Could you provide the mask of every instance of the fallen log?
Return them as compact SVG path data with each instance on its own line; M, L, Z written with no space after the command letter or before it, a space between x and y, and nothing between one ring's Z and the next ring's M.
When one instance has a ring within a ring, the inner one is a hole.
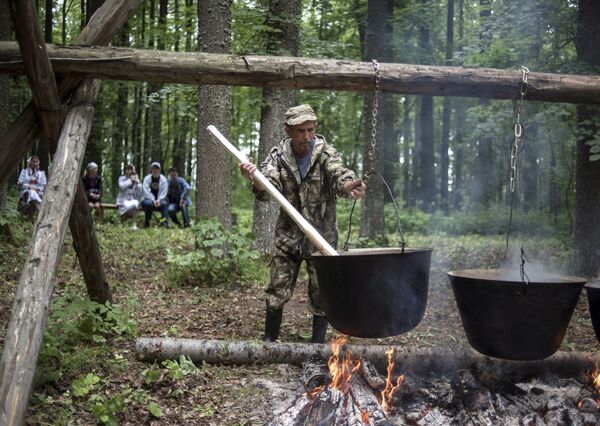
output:
M12 175L18 163L32 146L36 137L40 131L40 124L37 118L36 108L33 102L29 102L19 115L5 134L0 137L0 184L6 182ZM109 43L114 35L123 25L139 4L141 0L106 0L103 4L93 15L87 25L73 43L80 45L105 45ZM59 95L62 100L69 96L82 80L82 77L67 77L57 82ZM19 50L15 42L14 46Z
M321 89L371 92L374 87L374 72L372 63L343 60L220 54L197 52L177 52L124 48L65 46L47 45L54 71L60 75L117 80L129 80L168 83L254 86L293 89ZM380 86L382 92L416 95L457 96L502 99L515 99L519 94L522 75L520 70L511 70L389 63L380 63ZM528 78L526 99L536 101L600 104L600 76L588 76L530 72ZM17 46L10 42L1 42L0 47L0 73L19 74L24 72Z
M74 106L68 114L54 159L43 203L33 231L32 241L20 280L8 329L6 334L0 366L0 425L17 425L22 424L31 390L34 373L48 313L56 270L60 260L68 220L73 202L94 111L93 103L98 93L100 85L100 81L86 81L75 93Z
M64 112L51 65L45 48L44 39L40 28L35 4L33 0L10 0L11 13L20 50L22 54L32 93L33 102L36 108L42 131L46 138L50 152L55 153L64 121ZM91 299L99 303L104 303L112 300L112 296L103 266L83 184L81 180L77 179L78 184L69 223L76 251L88 293Z
M394 356L395 370L402 373L423 376L453 375L460 370L467 369L492 372L517 379L553 374L562 377L576 377L587 372L594 364L593 354L583 352L558 352L545 360L535 361L511 361L492 358L480 354L470 349L452 350L441 348L412 350L396 346ZM190 357L193 362L215 364L257 364L284 363L300 365L314 355L326 360L333 354L330 344L295 343L266 343L255 341L229 341L162 338L137 338L135 350L139 359L149 361L160 361L168 359L178 359L182 355ZM354 355L368 360L383 372L387 366L387 357L386 352L391 347L382 345L347 345Z

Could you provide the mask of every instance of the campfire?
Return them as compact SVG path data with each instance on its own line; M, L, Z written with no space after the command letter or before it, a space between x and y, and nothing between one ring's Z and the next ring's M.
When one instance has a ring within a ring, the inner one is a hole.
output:
M400 424L419 425L480 424L500 425L509 424L529 425L562 424L596 425L600 423L600 362L587 377L564 378L554 375L513 379L510 371L490 367L487 371L482 368L452 370L449 366L447 374L431 376L398 374L395 367L395 348L388 349L386 375L381 375L370 361L355 355L349 350L345 336L332 340L332 356L326 361L314 355L303 364L302 383L306 391L294 399L286 398L284 406L275 406L272 425L367 425ZM272 391L275 383L259 382Z

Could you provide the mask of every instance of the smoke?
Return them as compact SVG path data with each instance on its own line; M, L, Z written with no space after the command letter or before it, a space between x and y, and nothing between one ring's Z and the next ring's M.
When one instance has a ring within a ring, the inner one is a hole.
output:
M523 279L535 282L551 282L562 281L560 276L561 272L559 267L549 259L543 259L535 258L528 252L527 247L524 247L522 242L515 242L509 249L504 262L501 267L502 279L513 281L520 281ZM522 277L522 270L524 274Z

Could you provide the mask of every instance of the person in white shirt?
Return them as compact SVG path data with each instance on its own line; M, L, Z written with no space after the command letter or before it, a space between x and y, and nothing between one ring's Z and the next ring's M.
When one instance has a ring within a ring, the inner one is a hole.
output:
M133 229L137 229L136 219L137 217L143 192L141 183L133 165L129 164L125 166L124 175L120 176L118 181L119 193L116 202L122 221L127 218L131 218L133 222Z
M20 191L20 200L19 204L22 212L32 218L34 213L40 210L41 205L47 181L45 172L39 169L39 157L35 155L28 160L29 166L20 173L17 184Z

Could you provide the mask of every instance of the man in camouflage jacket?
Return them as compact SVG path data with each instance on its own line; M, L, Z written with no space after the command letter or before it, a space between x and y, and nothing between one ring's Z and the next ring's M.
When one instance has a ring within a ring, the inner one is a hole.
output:
M273 148L261 166L261 171L286 198L321 234L335 248L337 244L336 211L336 196L362 198L366 187L353 172L345 167L338 152L326 142L324 137L316 134L316 115L309 105L301 105L289 109L286 113L286 132L288 136ZM306 261L308 275L309 308L313 315L313 342L323 343L328 325L321 306L315 268L310 255L316 249L292 219L281 209L276 225L275 236L275 250L270 265L270 283L266 290L267 309L264 341L273 341L277 340L284 306L292 296L302 260ZM258 200L269 201L271 196L258 182L253 181L252 173L257 169L251 162L239 164L242 174L253 182L253 191Z

